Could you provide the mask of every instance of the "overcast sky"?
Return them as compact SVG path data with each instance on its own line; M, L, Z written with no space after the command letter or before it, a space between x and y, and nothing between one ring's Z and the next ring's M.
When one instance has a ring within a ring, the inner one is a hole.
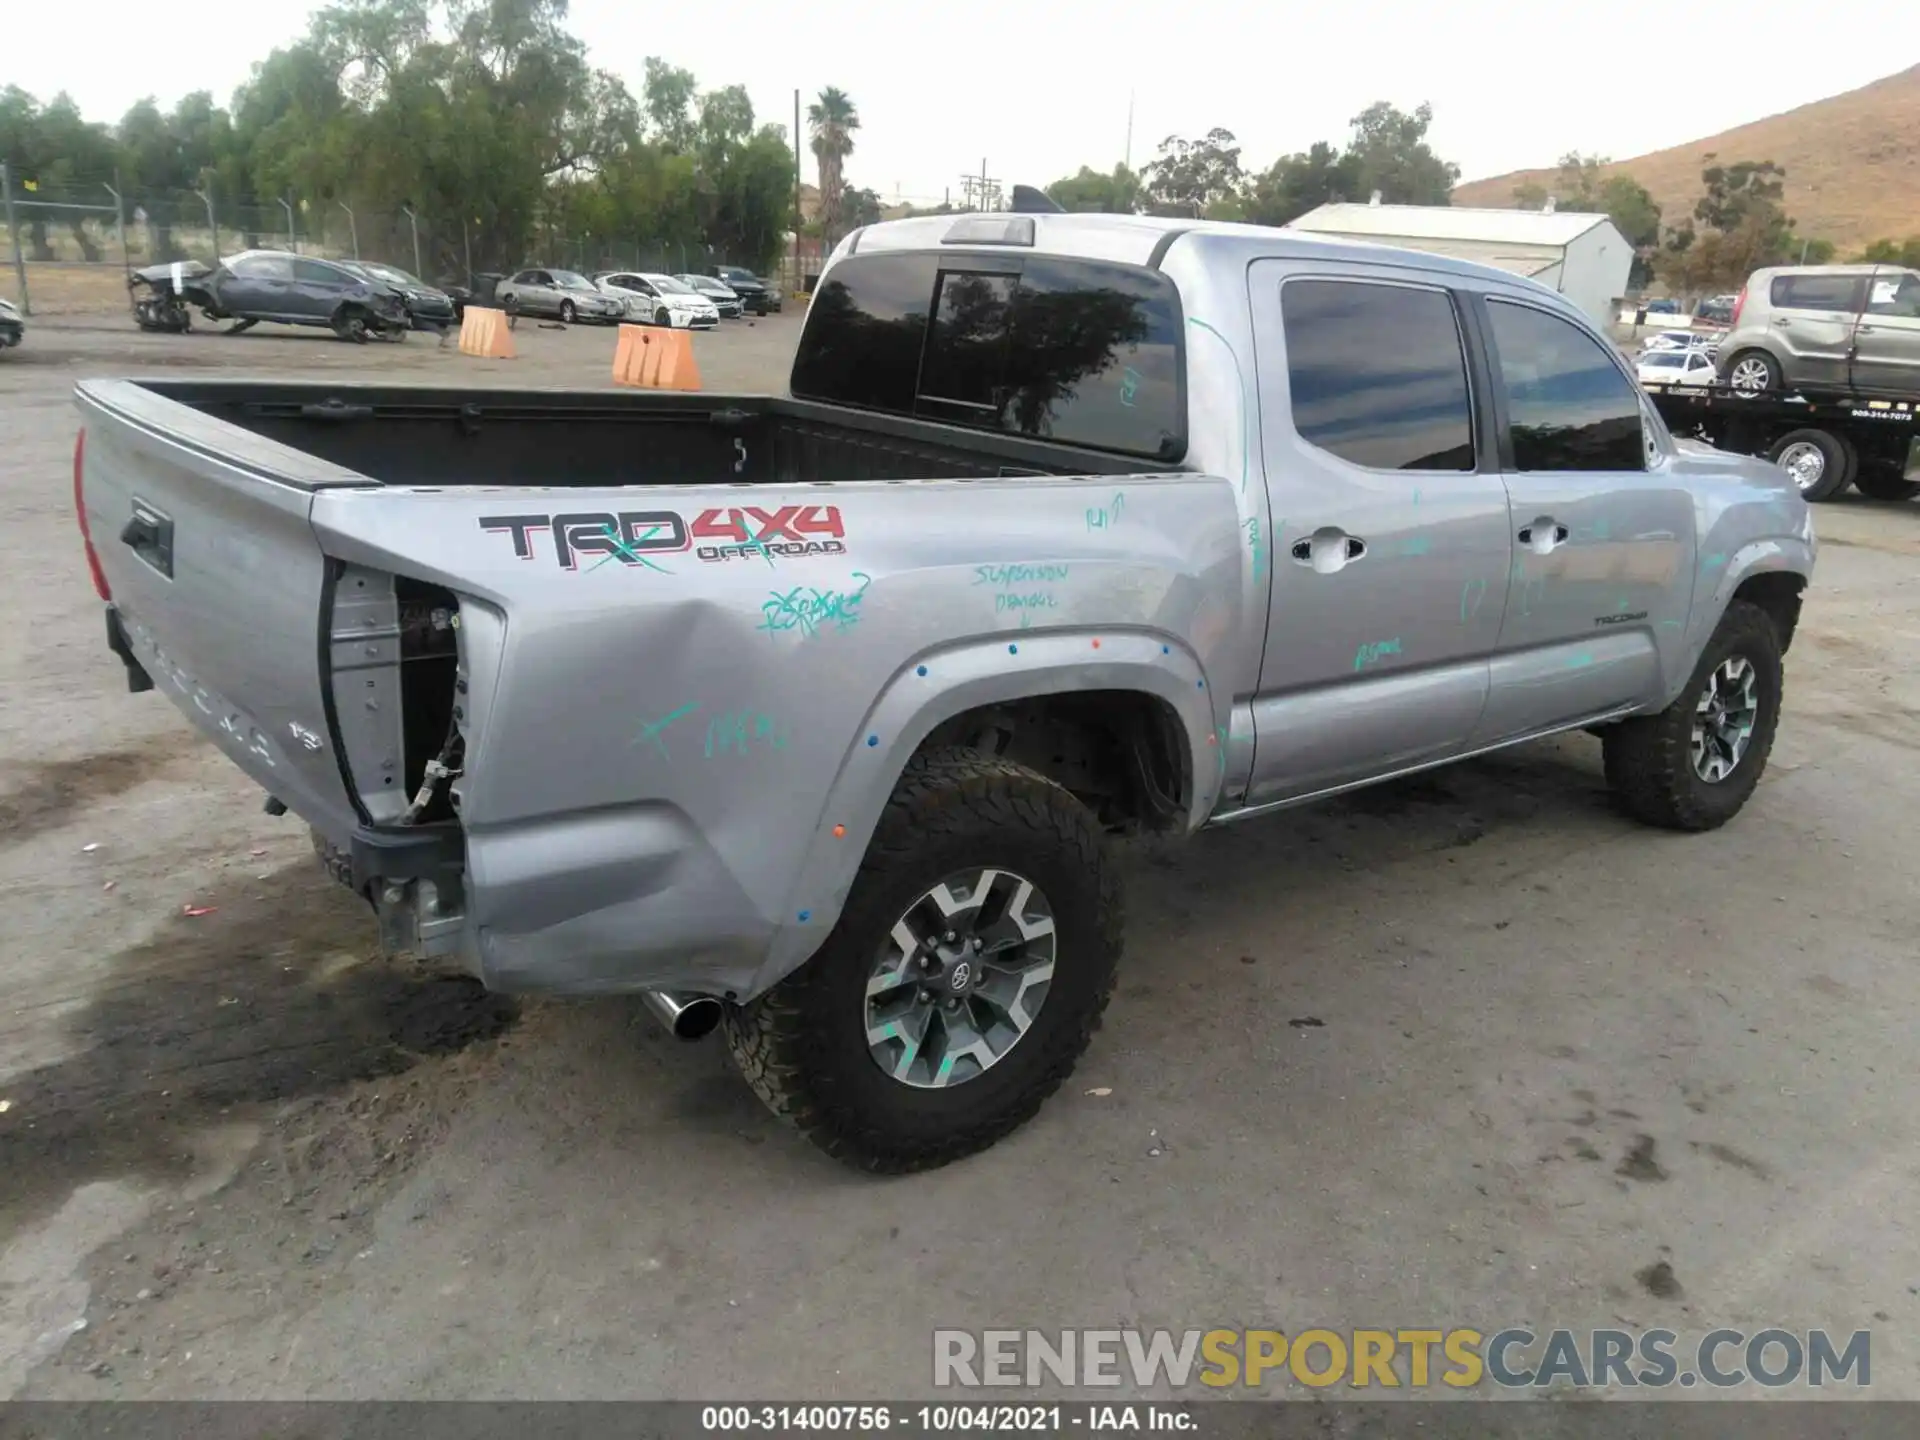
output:
M1320 139L1342 140L1350 118L1373 100L1434 105L1433 144L1470 179L1551 161L1570 148L1624 158L1693 139L1852 88L1920 61L1920 11L1889 3L1855 43L1821 45L1818 65L1795 63L1791 46L1758 45L1758 37L1806 33L1805 6L1755 0L1732 13L1684 3L1613 0L1521 6L1484 0L1439 5L1373 0L1267 6L1239 0L1109 0L977 0L942 6L823 0L777 5L751 0L716 6L573 0L571 26L589 45L591 62L623 76L637 95L647 54L693 70L703 87L746 84L761 119L792 124L793 94L836 84L853 96L863 122L848 178L891 199L935 200L985 160L991 177L1042 185L1087 163L1105 170L1126 156L1129 94L1133 92L1132 162L1144 164L1164 136L1223 126L1237 134L1249 169ZM112 119L149 92L165 105L203 87L225 102L256 60L303 32L311 0L205 0L150 12L131 4L104 46L84 43L63 5L19 3L10 7L0 84L16 83L44 100L65 88L90 118ZM1633 78L1643 60L1670 78Z

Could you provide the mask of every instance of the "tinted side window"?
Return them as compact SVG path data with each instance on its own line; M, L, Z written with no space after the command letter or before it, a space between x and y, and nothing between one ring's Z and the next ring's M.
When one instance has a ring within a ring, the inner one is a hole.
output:
M795 396L905 414L912 413L917 375L935 283L935 259L902 253L849 258L836 265L814 294L791 376L791 388Z
M1305 441L1352 463L1376 469L1465 471L1474 468L1471 407L1461 333L1450 297L1438 291L1367 282L1303 279L1285 282L1281 295L1294 426Z
M1172 462L1184 455L1186 446L1181 307L1173 283L1161 274L1115 264L1036 256L1027 259L1014 297L1003 426L1014 432Z
M1863 285L1861 276L1804 273L1778 276L1772 281L1770 298L1773 307L1851 313L1861 308Z
M304 259L297 259L292 262L293 278L299 282L333 286L338 286L354 283L353 278L330 266Z
M1920 318L1920 277L1910 272L1894 271L1875 276L1867 309L1871 314L1902 318Z
M1565 319L1525 306L1489 300L1488 307L1501 380L1505 389L1516 470L1525 471L1640 471L1646 467L1639 395L1596 340Z

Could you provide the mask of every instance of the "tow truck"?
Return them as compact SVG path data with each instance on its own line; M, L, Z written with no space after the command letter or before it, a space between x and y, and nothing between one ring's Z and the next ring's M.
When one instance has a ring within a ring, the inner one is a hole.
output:
M1898 501L1920 496L1920 394L1904 398L1865 394L1847 389L1807 387L1779 394L1748 394L1728 387L1646 384L1644 389L1674 435L1701 439L1721 450L1768 458L1786 469L1808 502L1836 499L1850 484L1872 500Z

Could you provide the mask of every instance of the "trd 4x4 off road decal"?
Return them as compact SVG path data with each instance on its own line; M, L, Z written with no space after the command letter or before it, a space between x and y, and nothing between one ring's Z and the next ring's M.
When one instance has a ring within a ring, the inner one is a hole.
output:
M690 526L679 513L664 510L633 512L578 512L553 515L529 514L482 517L477 521L484 531L509 535L517 558L534 559L539 534L550 534L556 563L565 570L577 570L580 555L601 555L627 566L649 565L648 556L694 549L698 560L711 563L756 557L771 559L845 553L843 521L837 506L805 505L764 509L752 506L702 510ZM719 542L694 546L696 540Z

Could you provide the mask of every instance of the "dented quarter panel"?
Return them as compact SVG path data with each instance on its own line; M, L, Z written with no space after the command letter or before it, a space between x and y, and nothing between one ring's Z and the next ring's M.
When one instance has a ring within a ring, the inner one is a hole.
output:
M311 517L324 549L350 564L404 573L452 588L462 599L461 649L469 674L466 773L456 788L467 846L474 969L501 989L598 990L667 987L754 994L809 956L832 927L871 833L905 762L938 722L979 705L1056 692L1122 688L1158 696L1179 717L1196 779L1188 822L1202 823L1225 781L1216 731L1228 727L1227 697L1257 669L1261 622L1252 614L1235 485L1219 476L1170 475L672 491L415 491L321 493ZM646 565L586 552L564 569L549 531L528 527L525 559L508 530L480 525L497 516L669 509L685 517L745 502L767 511L829 502L838 508L845 553L701 561L696 550L645 553Z

